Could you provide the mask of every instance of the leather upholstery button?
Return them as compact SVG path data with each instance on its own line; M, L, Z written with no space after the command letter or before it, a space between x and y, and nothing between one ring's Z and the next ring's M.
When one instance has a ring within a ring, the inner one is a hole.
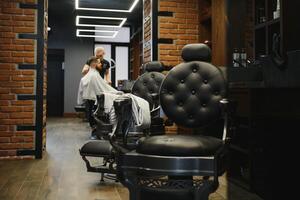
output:
M197 69L195 68L194 67L192 71L195 73L197 72Z
M171 95L174 93L170 91L168 92L170 96Z
M184 83L185 81L183 79L179 82Z
M203 82L206 84L208 83L208 80L205 79Z
M190 92L194 95L197 93L195 92L197 91L193 90Z
M203 102L202 107L206 107L206 104L204 103Z

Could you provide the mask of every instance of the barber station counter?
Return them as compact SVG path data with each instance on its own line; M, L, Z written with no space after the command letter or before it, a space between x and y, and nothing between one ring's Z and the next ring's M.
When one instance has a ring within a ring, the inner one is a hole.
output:
M276 199L274 196L274 189L278 183L273 179L277 176L286 176L278 170L280 163L288 166L291 161L286 158L285 153L289 154L292 149L284 149L284 146L290 143L291 147L295 137L295 132L292 130L299 130L300 122L300 88L276 88L266 87L263 81L249 81L243 82L229 82L229 97L237 101L237 106L236 119L237 125L235 134L232 137L230 169L228 173L229 179L238 184L266 199Z

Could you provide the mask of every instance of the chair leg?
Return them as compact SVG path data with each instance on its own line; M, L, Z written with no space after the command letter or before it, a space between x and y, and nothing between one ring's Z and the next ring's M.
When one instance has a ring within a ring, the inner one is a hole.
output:
M215 189L214 190L215 186L215 182L207 180L204 180L203 184L197 189L195 191L195 200L208 200L209 198L209 196Z
M140 196L139 191L138 193L137 177L133 175L134 176L125 176L128 178L124 179L123 180L123 175L119 176L120 179L119 180L127 189L128 187L129 193L129 200L141 200L139 196Z
M101 177L100 182L104 182L104 173L101 173Z

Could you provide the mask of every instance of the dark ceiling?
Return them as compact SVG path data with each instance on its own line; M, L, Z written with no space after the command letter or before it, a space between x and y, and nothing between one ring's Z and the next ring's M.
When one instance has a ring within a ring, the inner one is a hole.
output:
M49 24L53 23L57 20L69 20L69 24L71 22L75 25L75 19L76 15L93 16L110 17L114 17L127 18L127 21L125 25L129 25L135 27L135 28L141 26L142 22L142 0L139 1L139 2L131 13L119 12L109 12L97 11L75 10L75 0L49 0ZM80 0L79 6L82 7L99 8L97 7L112 9L128 9L132 4L134 0Z

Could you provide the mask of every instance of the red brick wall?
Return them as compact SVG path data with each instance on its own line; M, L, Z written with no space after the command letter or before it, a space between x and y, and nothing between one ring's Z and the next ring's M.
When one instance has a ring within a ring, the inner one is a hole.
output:
M18 64L36 64L36 44L36 40L30 39L18 39L18 33L36 33L37 26L37 22L36 18L37 10L31 9L23 9L19 8L19 3L36 3L36 0L1 0L0 3L0 157L17 158L17 150L24 150L29 149L31 150L35 148L35 131L17 131L17 126L35 126L35 100L18 100L16 95L35 95L36 79L36 70L30 70L18 69Z
M198 0L159 0L158 5L159 11L166 11L173 12L173 17L165 16L158 16L158 38L164 38L173 39L173 44L158 44L158 56L159 60L163 62L167 65L175 66L181 62L181 50L184 45L191 43L197 43L199 40L199 11Z
M152 59L151 55L152 51L152 47L151 43L153 35L152 34L152 9L151 0L144 0L144 4L143 6L144 12L144 16L143 23L144 21L143 27L143 31L144 37L143 35L144 40L143 45L143 63L146 63L151 61Z
M158 16L158 38L163 39L173 39L173 44L158 44L158 60L162 61L166 65L171 66L175 66L181 62L182 62L181 55L181 50L185 44L195 43L199 42L199 11L198 0L159 0L158 5L159 11L165 11L172 12L174 16ZM167 134L173 134L179 132L183 132L187 133L192 131L190 129L186 129L173 125L174 126L164 128Z

